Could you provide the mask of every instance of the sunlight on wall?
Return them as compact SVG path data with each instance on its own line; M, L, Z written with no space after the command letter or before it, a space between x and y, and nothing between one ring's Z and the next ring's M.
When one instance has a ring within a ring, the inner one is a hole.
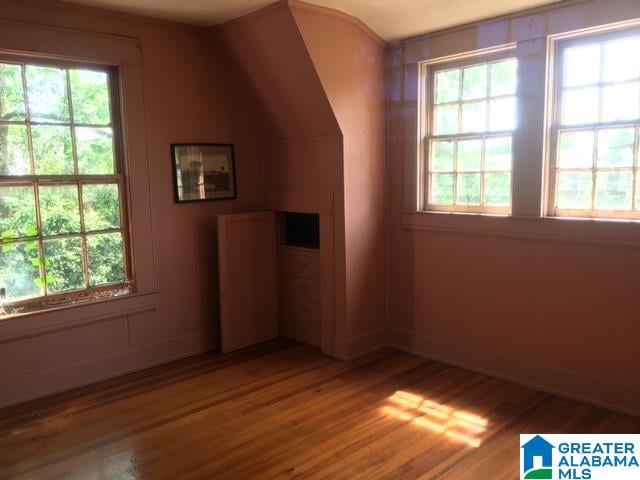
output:
M442 434L453 440L475 448L480 447L482 440L482 434L487 430L488 424L487 420L477 415L450 407L424 398L418 395L403 391L397 391L387 400L396 405L387 405L382 408L383 413L412 424L429 430L435 433Z

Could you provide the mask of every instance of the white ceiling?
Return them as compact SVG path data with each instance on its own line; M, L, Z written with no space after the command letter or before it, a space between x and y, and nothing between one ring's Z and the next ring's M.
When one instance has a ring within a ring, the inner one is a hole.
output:
M392 41L509 13L533 7L556 2L561 0L306 0L311 3L337 9L359 18L385 40ZM204 26L211 26L243 15L261 8L276 0L74 0L62 0L67 2L87 5L163 19Z

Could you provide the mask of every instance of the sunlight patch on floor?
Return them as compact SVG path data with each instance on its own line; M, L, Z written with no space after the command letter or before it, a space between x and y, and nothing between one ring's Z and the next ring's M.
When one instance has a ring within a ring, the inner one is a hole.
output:
M382 412L395 418L438 434L442 434L454 441L476 448L481 445L483 433L487 430L489 420L469 412L455 409L449 406L441 404L412 393L404 391L398 391L388 398L391 405L382 406Z

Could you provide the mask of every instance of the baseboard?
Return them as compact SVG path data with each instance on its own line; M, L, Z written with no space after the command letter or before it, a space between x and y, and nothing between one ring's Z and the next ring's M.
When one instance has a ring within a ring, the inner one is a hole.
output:
M629 385L611 381L516 357L502 354L401 330L391 330L390 335L390 347L476 372L596 406L633 416L640 417L640 389Z
M348 361L384 348L388 348L387 333L388 329L378 329L358 336L345 339L335 339L334 346L334 357L344 361Z
M48 370L36 372L16 379L16 384L10 389L12 395L0 399L0 408L6 407L52 395L138 371L211 350L214 345L212 332L206 331L169 339L159 343L134 349L130 349L71 364Z

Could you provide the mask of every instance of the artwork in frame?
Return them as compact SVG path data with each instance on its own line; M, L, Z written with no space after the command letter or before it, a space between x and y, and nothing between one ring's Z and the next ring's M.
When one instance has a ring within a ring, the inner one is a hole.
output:
M234 149L232 144L217 144L172 144L172 153L174 177L175 201L179 203L201 201L233 199L237 197Z

